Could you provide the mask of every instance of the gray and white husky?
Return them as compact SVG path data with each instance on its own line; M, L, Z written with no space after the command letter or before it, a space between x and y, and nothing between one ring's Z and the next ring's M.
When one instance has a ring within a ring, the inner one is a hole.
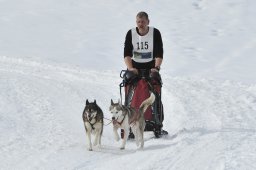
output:
M91 103L86 100L86 104L82 115L85 128L87 137L88 145L88 150L91 151L92 151L92 145L91 138L91 134L95 134L94 145L94 146L98 145L100 148L101 144L101 140L103 129L103 113L100 107L96 104L96 100L93 100L95 101Z
M125 149L125 145L128 138L130 126L135 136L136 143L139 149L143 149L144 145L144 134L145 124L144 113L148 107L148 106L152 105L155 100L155 96L152 92L150 96L150 97L144 100L137 111L136 109L129 107L123 106L120 102L116 103L115 104L111 98L111 104L109 109L112 114L113 127L113 131L115 136L115 140L118 141L120 140L117 130L120 128L124 130L124 135L122 143L120 149Z

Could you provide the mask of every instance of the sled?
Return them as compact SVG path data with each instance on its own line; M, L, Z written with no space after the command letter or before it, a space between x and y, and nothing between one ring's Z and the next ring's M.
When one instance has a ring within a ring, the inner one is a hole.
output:
M125 96L124 106L131 107L137 109L138 109L141 104L145 99L149 97L151 92L155 94L155 101L152 106L153 107L148 107L144 115L146 123L146 126L144 131L153 131L156 138L158 138L164 135L168 134L167 132L162 130L162 123L164 119L164 115L163 106L161 98L161 92L162 82L160 74L157 72L150 72L150 70L144 69L142 69L138 70L138 75L130 71L126 70L122 70L120 74L122 81L119 86L120 86L120 93L121 103L122 101L122 88L124 88ZM129 138L133 138L132 134L130 132Z

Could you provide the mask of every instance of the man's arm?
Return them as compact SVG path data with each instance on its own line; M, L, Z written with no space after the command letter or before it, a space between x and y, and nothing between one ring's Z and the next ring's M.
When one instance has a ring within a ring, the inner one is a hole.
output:
M124 45L124 55L123 53L124 58L129 57L131 58L133 54L133 50L132 39L131 30L129 30L126 35Z
M155 63L155 67L152 71L160 70L160 67L162 63L163 59L163 44L161 34L159 30L155 28L154 33L154 41L155 47L154 47Z
M124 59L124 61L128 69L129 70L133 68L132 61L131 57L130 56L126 56Z
M163 58L163 46L162 37L160 31L158 29L154 28L154 54L155 58Z
M124 46L124 61L126 65L128 70L131 71L132 71L136 74L138 74L138 70L135 68L133 68L132 60L133 50L132 39L131 30L129 30L126 35Z
M162 63L163 58L159 58L159 57L155 59L155 67L160 69L160 67Z
M138 74L138 69L134 68L132 64L132 60L130 56L126 56L124 59L124 61L126 65L128 70L131 71L132 71L136 74Z

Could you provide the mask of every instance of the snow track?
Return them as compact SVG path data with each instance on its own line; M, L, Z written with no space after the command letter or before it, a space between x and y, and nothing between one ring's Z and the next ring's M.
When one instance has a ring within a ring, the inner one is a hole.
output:
M118 84L120 83L119 73L108 71L104 73L71 67L66 65L57 65L18 58L0 57L0 151L1 169L106 169L171 170L186 169L195 170L202 169L207 170L217 169L221 170L248 169L256 169L256 148L255 144L256 138L256 86L227 81L223 82L206 79L172 78L162 74L164 83L163 96L165 115L164 128L169 131L169 136L159 139L154 139L152 133L146 132L145 150L136 150L135 141L128 141L126 150L122 151L118 149L120 142L114 142L111 125L104 127L102 148L94 148L93 152L86 151L86 145L85 134L81 116L84 105L86 99L92 100L96 99L108 119L109 117L108 108L111 98L115 100L119 98Z

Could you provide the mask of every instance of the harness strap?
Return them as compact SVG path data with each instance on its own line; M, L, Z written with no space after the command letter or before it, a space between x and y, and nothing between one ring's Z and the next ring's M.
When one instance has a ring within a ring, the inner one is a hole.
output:
M116 123L118 123L121 127L121 125L123 122L125 118L126 114L124 115L122 116L124 116L121 122L118 122L116 119Z
M93 130L95 129L93 125L96 123L96 120L94 124L93 124L89 121L87 117L84 117L84 118L91 126Z
M90 124L93 130L95 129L94 126L94 125L96 122L93 124L89 121L88 121Z
M113 122L114 121L107 118L103 118L105 119L111 122L108 123L103 125L107 126Z

